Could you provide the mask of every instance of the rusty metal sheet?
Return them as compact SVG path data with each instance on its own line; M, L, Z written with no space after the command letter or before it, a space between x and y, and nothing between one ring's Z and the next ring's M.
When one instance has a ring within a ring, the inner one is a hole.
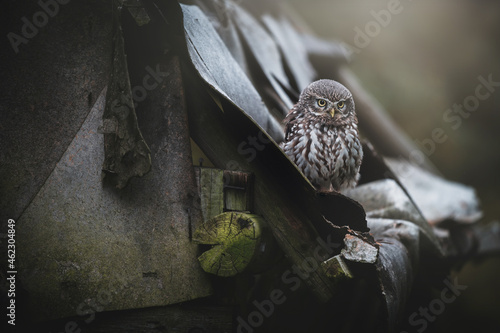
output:
M309 56L308 51L302 41L302 36L293 27L290 21L283 16L277 18L267 14L264 14L261 18L267 28L270 31L280 48L284 57L285 63L292 74L297 86L297 90L301 91L317 78L317 74L315 70L312 66L308 58Z
M281 103L284 104L283 108L286 112L285 115L290 110L294 103L290 98L283 87L290 91L291 87L283 65L284 64L277 44L270 34L261 26L260 22L240 7L234 4L230 13L234 13L234 18L238 24L237 26L248 48L258 65L257 70L263 73L268 82L263 81L259 86L270 84L269 88L278 96Z
M372 231L374 237L380 244L378 260L375 265L377 269L378 281L385 305L387 313L387 324L390 332L398 321L403 311L413 286L413 280L418 266L419 256L419 237L420 233L418 227L414 224L410 222L386 219L378 219L368 218L368 225Z
M348 196L361 203L367 213L367 217L374 218L384 218L404 220L409 221L417 225L422 235L422 241L425 243L424 250L430 253L438 255L445 255L440 243L428 222L422 216L418 208L404 190L392 179L383 179L362 185L344 192Z
M270 114L252 83L239 65L234 59L220 37L207 18L197 6L181 5L183 15L187 46L190 58L198 73L211 87L246 113L276 141L281 141L284 135L280 124Z
M201 211L196 202L196 187L189 150L190 143L178 62L174 59L162 64L162 70L169 74L158 88L150 93L150 117L143 124L148 128L153 165L150 173L141 178L133 178L127 187L120 190L102 180L101 164L104 158L104 136L97 131L102 122L105 92L104 90L83 125L43 186L17 222L16 241L18 245L19 277L30 296L30 301L25 304L38 320L79 315L94 304L98 304L100 311L131 309L171 304L206 296L211 293L211 286L197 262L198 248L190 240L191 226L201 223Z
M46 25L41 28L35 27L24 42L11 44L6 36L9 32L22 38L23 16L29 21L35 13L43 13L37 2L3 2L1 25L2 38L0 42L0 69L2 78L0 83L0 218L3 224L8 218L18 218L39 190L79 130L106 83L110 72L112 46L110 42L112 34L111 1L71 1L64 5L60 4L58 14L49 18ZM75 25L75 16L79 23Z
M479 201L473 188L468 186L447 180L421 168L415 164L402 160L387 158L386 160L387 164L405 187L410 195L417 205L427 221L432 224L437 224L445 220L450 219L464 223L472 223L477 221L481 218L482 213L479 207Z

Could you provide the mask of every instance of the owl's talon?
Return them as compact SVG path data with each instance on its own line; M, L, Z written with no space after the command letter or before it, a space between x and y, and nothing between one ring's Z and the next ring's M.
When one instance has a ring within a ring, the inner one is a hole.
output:
M337 191L332 190L317 190L317 194L319 194L321 196L326 196Z

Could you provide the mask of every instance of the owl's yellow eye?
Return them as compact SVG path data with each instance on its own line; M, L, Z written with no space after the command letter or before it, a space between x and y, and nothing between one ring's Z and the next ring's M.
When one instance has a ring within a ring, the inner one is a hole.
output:
M326 106L327 103L326 100L322 99L318 99L317 102L318 106L322 107Z
M345 103L344 101L340 101L337 103L337 107L340 109L343 109L345 107Z

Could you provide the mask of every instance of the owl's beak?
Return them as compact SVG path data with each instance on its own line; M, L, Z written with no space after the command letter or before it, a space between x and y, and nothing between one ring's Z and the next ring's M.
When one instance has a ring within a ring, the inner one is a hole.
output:
M328 112L331 116L333 119L335 112L334 108L331 108Z

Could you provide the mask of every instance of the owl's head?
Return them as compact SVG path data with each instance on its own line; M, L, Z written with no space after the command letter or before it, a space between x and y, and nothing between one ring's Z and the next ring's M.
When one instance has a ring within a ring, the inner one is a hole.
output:
M357 118L355 112L355 107L352 95L348 89L338 82L333 80L323 79L309 84L301 93L297 106L305 112L307 116L312 117L324 124L339 126L350 124L357 123Z

